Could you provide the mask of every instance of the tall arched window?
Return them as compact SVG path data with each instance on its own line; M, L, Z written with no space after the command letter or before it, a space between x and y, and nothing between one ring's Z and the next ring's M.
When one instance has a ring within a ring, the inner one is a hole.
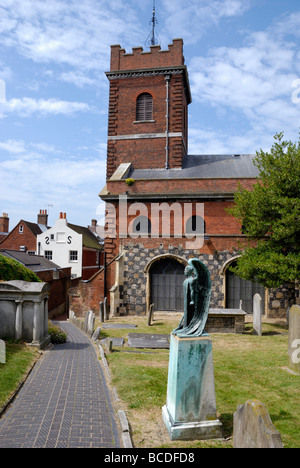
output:
M139 121L143 121L152 120L153 116L153 99L150 93L144 93L140 95L139 95L137 99L136 112L136 120Z

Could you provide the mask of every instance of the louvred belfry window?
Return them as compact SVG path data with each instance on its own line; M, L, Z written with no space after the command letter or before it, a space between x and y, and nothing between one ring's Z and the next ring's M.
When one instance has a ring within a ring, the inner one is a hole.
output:
M151 95L147 93L142 93L137 99L136 116L136 120L139 121L143 121L152 120L153 112L153 99Z

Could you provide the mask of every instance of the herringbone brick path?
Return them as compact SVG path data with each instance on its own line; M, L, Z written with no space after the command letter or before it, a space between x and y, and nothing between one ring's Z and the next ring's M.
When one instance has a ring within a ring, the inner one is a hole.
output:
M114 413L111 402L109 393L101 367L92 344L85 334L71 323L61 322L60 326L68 333L68 340L66 344L56 345L42 356L36 365L9 409L5 412L0 421L0 448L116 448L121 447Z

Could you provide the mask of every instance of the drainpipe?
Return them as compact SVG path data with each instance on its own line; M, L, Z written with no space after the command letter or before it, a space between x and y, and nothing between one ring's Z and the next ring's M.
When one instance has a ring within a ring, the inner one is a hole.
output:
M165 169L169 169L169 91L170 79L170 75L166 75L165 77L166 83L166 158Z

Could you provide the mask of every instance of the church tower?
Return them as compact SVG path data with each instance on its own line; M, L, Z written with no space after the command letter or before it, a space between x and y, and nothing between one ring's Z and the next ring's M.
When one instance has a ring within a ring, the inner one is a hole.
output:
M184 63L182 39L175 39L167 50L161 50L160 45L152 45L149 51L143 51L142 47L133 48L132 53L128 53L118 45L111 46L111 55L110 70L106 75L110 83L108 127L107 168L107 178L108 180L122 163L131 163L134 169L161 169L182 168L183 157L187 154L188 130L188 106L191 101L191 96L187 69Z

